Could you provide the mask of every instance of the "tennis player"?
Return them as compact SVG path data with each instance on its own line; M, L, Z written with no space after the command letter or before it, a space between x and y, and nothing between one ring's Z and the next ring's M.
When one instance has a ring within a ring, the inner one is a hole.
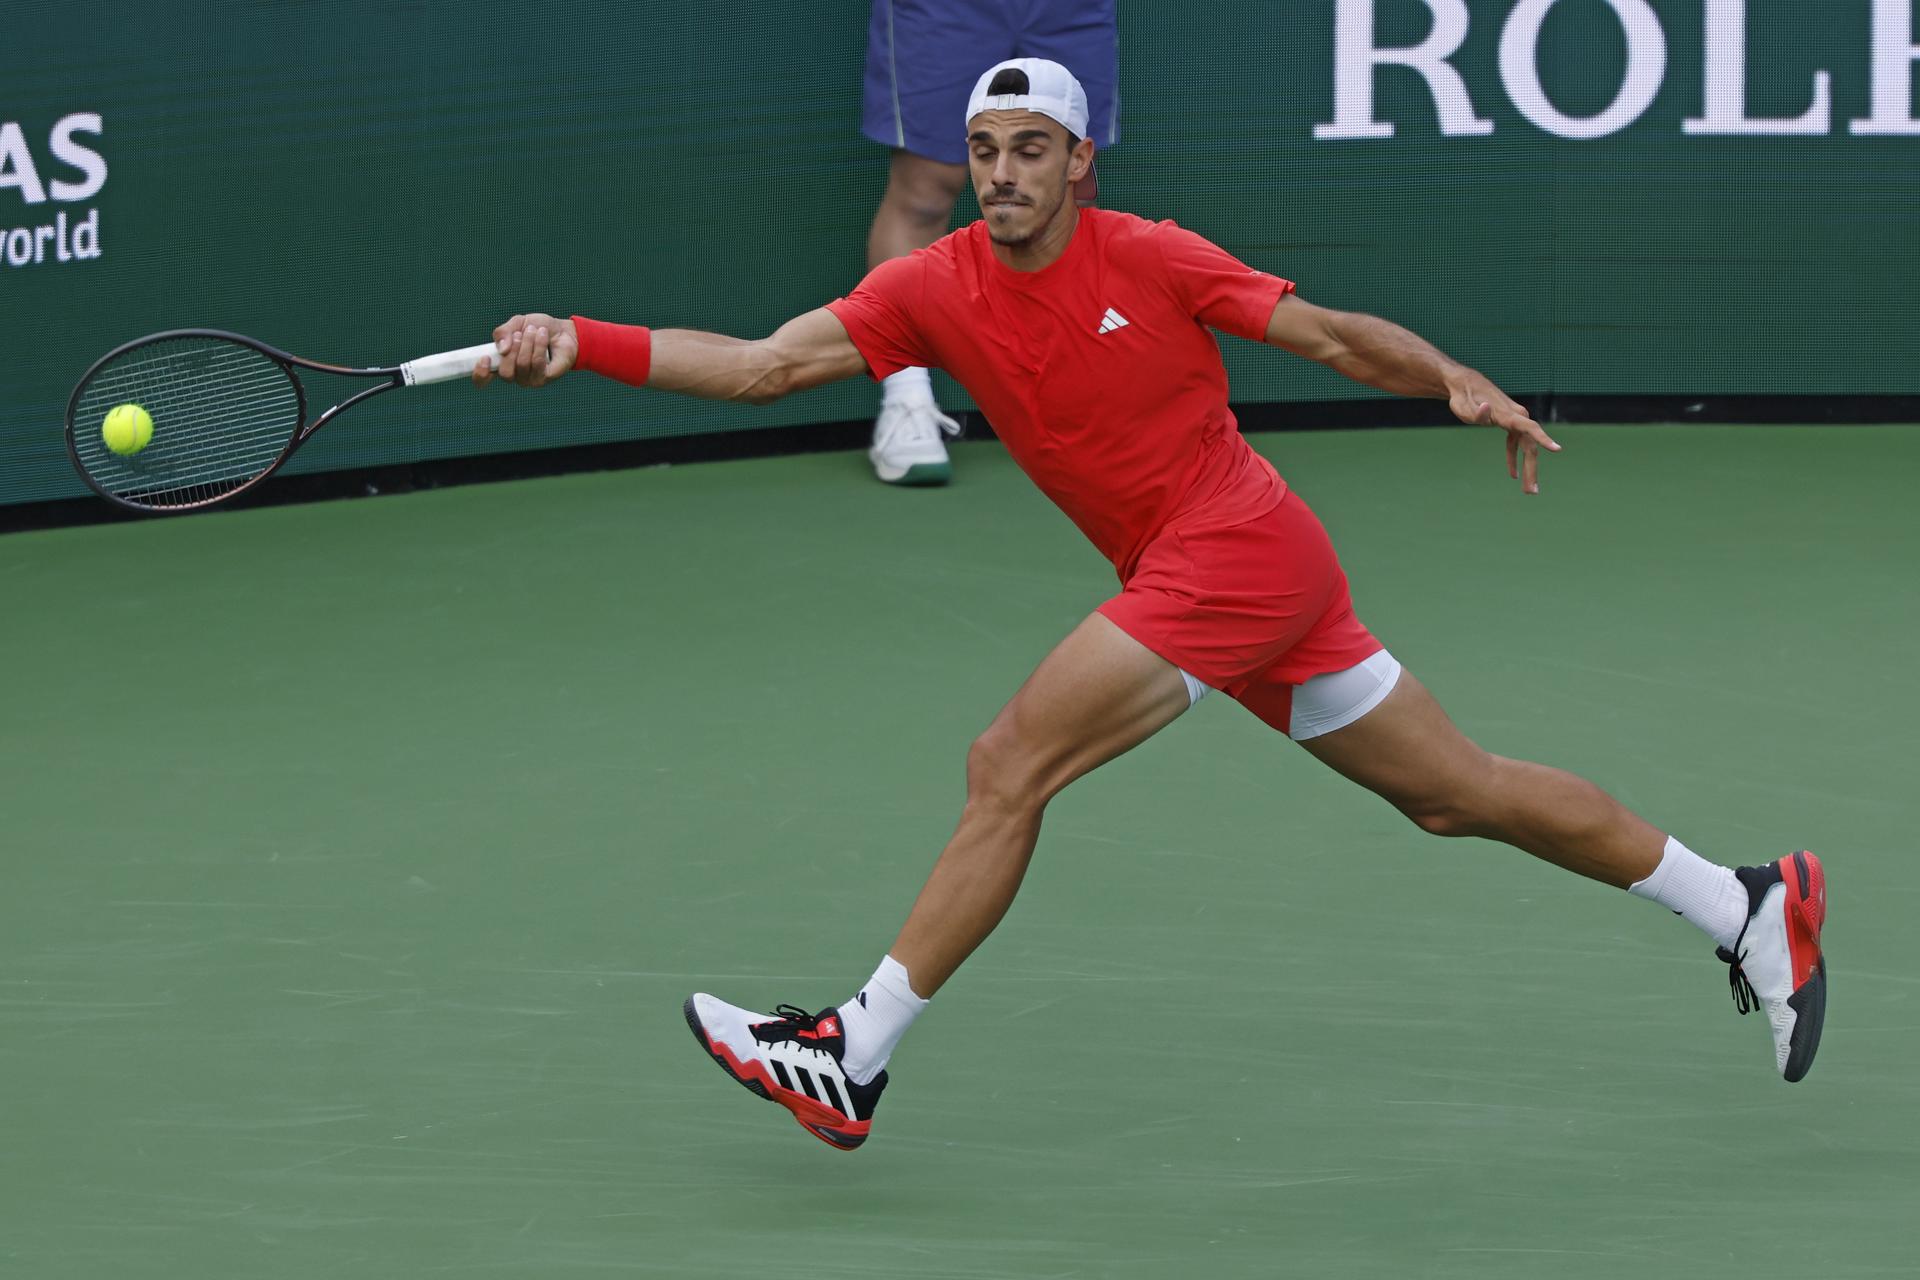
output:
M942 366L970 391L1019 465L1116 566L1122 588L1055 647L971 747L960 822L878 970L850 1000L816 1014L786 1005L766 1014L695 993L684 1008L697 1040L725 1072L837 1148L865 1142L894 1047L946 981L1001 920L1022 882L1048 801L1076 778L1139 744L1217 689L1433 834L1490 838L1667 907L1707 933L1728 965L1737 1009L1766 1011L1778 1070L1791 1082L1806 1075L1819 1045L1825 1002L1823 868L1808 851L1738 870L1708 862L1589 782L1555 768L1491 755L1466 737L1355 615L1342 569L1315 514L1239 435L1213 328L1279 347L1396 394L1445 398L1459 419L1504 431L1509 475L1536 493L1539 452L1560 446L1494 383L1391 322L1310 305L1287 280L1249 268L1193 232L1114 211L1078 208L1068 193L1093 160L1084 91L1060 64L1017 58L989 68L970 95L965 128L981 219L912 255L883 262L850 295L797 318L760 341L537 315L515 316L497 329L501 378L538 387L576 367L673 392L758 402L863 372L880 379L905 366Z

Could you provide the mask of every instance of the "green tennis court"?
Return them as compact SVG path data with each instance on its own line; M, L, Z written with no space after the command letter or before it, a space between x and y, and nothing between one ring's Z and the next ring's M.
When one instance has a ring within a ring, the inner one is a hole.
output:
M1920 980L1911 958L1920 891L1913 855L1920 437L1909 428L1563 428L1537 501L1506 481L1497 432L1396 430L1255 437L1333 529L1365 620L1487 746L1582 771L1717 861L1763 861L1809 845L1828 861L1833 1002L1820 1062L1804 1085L1781 1084L1759 1019L1737 1019L1709 946L1656 908L1483 843L1434 841L1219 698L1057 800L1019 906L903 1045L869 1146L839 1156L724 1079L689 1039L679 1003L694 988L758 1007L843 999L880 956L960 809L964 747L1052 643L1112 589L1109 569L991 443L961 447L951 491L906 493L870 483L858 456L831 454L594 475L2 537L6 890L0 902L0 1080L9 1106L0 1153L0 1270L23 1277L944 1277L1857 1277L1920 1274L1912 1221L1920 1196Z

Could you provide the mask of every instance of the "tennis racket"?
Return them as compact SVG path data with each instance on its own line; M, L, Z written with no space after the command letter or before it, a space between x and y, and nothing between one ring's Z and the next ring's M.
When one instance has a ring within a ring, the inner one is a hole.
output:
M95 362L74 389L67 408L66 439L69 454L82 479L98 494L121 507L144 512L185 512L233 499L272 475L319 429L350 408L390 389L464 379L482 358L498 366L497 349L489 343L426 356L393 367L349 368L305 360L240 334L210 329L184 329L155 333L119 347ZM151 439L136 452L121 453L109 448L103 430L107 415L122 405L139 406L152 418ZM309 419L307 395L299 369L367 380L374 384Z

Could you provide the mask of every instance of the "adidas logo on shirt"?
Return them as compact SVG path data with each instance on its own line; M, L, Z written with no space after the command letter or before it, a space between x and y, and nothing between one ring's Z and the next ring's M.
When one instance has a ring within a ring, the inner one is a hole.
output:
M1098 329L1098 333L1104 334L1128 325L1129 321L1110 306L1106 311L1102 321Z

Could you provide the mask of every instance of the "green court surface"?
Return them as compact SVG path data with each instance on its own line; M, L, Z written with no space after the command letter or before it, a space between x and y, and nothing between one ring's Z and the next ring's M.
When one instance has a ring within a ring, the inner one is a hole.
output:
M959 811L965 746L1048 647L1113 588L1110 571L992 444L960 447L951 490L886 490L851 453L603 474L0 537L6 888L0 899L0 1272L21 1278L668 1277L1858 1277L1920 1274L1920 986L1915 821L1920 435L1916 428L1566 428L1537 500L1507 482L1498 435L1464 429L1257 437L1335 533L1364 619L1488 747L1580 770L1719 861L1764 861L1806 844L1828 860L1832 1005L1822 1055L1805 1084L1782 1084L1760 1019L1736 1017L1710 943L1661 909L1487 844L1429 838L1219 697L1057 800L1020 903L904 1043L869 1146L839 1155L724 1078L688 1037L680 1001L695 988L759 1007L844 999L878 960Z

